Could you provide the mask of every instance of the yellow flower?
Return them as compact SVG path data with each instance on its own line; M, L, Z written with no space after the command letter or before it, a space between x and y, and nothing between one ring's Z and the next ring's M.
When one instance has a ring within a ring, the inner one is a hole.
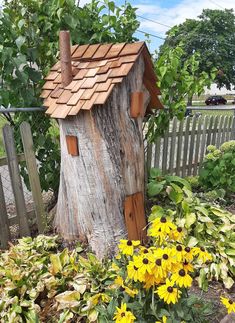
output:
M117 276L117 277L114 282L114 284L119 286L123 286L124 282L122 277L121 276Z
M175 304L178 300L181 294L181 291L174 287L174 282L172 282L168 279L166 279L166 284L163 285L159 287L158 286L157 293L160 299L162 299L168 304L172 303Z
M134 265L138 268L139 268L140 273L143 275L147 272L150 274L152 273L152 269L154 265L154 259L153 255L149 254L145 254L140 256L134 257Z
M193 249L192 249L189 247L185 247L184 250L185 251L184 258L185 261L190 262L194 259Z
M126 286L123 287L125 292L131 297L133 298L134 296L138 294L138 289L131 289L130 287Z
M114 319L116 323L133 323L135 319L135 316L131 313L133 312L127 311L127 305L124 303L122 303L120 308L116 307L116 311L113 318Z
M162 260L163 259L159 258L155 260L154 267L152 268L152 272L158 280L163 278L167 276L167 273L165 269L163 268L162 264Z
M127 272L128 278L134 280L135 282L138 281L142 282L143 280L143 273L138 269L140 268L136 266L136 261L129 261L129 264L127 266ZM136 258L138 257L134 256L133 259L136 260Z
M191 276L187 274L187 273L184 269L180 269L178 272L173 274L171 278L172 280L172 282L174 282L180 287L186 287L186 288L191 286L192 284L192 280Z
M154 323L167 323L167 318L168 317L164 316L162 317L162 321L157 321Z
M170 270L171 272L172 265L176 263L176 260L174 256L175 251L169 248L163 248L165 249L161 249L161 253L162 267L169 272ZM157 256L157 253L156 254Z
M184 263L182 265L183 269L187 272L186 273L190 272L194 272L194 268L192 264L186 261L184 261Z
M174 255L176 259L178 262L182 262L184 259L186 253L184 249L184 246L182 245L177 245L175 249L174 247Z
M156 278L157 277L153 274L146 273L144 276L144 280L143 280L145 283L144 287L145 289L149 289L150 288L156 284L158 284L162 282L162 279Z
M140 241L138 240L136 241L132 240L134 241L128 240L120 240L119 248L122 253L122 254L127 255L128 255L132 256L134 252L134 247L138 246L139 244L140 246Z
M211 261L212 259L211 253L210 255L207 251L206 251L204 247L196 247L194 248L193 249L193 254L196 256L198 256L198 260L204 263L208 261Z
M171 233L171 231L176 229L176 226L171 222L166 219L166 217L160 217L162 218L157 218L154 220L153 220L150 228L148 234L149 232L149 236L155 237L159 239L160 246L162 244L165 239L167 235Z
M90 300L93 305L97 305L100 300L105 303L111 302L110 301L110 297L107 295L103 293L99 293L97 294L93 296L92 296Z
M172 230L170 233L169 237L173 240L175 241L182 242L184 238L185 234L182 228L181 227L177 227L176 230Z
M233 312L235 313L235 302L234 302L231 300L221 296L221 298L220 298L222 303L226 308L228 312L229 315L232 311Z

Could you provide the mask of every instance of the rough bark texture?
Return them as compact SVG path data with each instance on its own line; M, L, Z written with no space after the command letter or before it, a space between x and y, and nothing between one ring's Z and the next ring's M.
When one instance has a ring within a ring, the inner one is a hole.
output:
M124 214L124 206L125 196L144 191L144 151L142 129L142 117L130 118L130 101L132 92L139 91L144 91L144 104L146 108L149 101L149 95L143 84L144 63L141 56L126 79L121 84L116 86L105 105L96 107L89 111L80 111L78 116L60 121L61 151L61 164L60 185L56 217L54 223L57 230L67 240L79 239L87 242L99 257L113 253L120 238L126 237ZM79 156L74 157L67 154L66 135L74 135L78 137Z

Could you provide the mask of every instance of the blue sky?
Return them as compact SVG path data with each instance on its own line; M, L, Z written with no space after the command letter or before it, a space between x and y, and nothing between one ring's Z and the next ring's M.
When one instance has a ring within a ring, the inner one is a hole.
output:
M146 18L153 20L155 22L148 21L142 18L138 18L141 23L139 30L164 38L166 31L170 28L162 25L173 26L179 24L183 22L188 18L195 18L201 13L203 9L207 8L214 9L223 9L227 8L229 9L233 8L235 11L235 0L166 0L128 0L134 7L138 8L137 14ZM151 42L150 47L150 51L152 52L160 46L164 41L150 35ZM145 36L141 33L137 33L136 36L141 40L145 40ZM119 1L114 1L116 5L120 5L125 3L125 0L117 0ZM80 5L90 1L88 0L80 0Z

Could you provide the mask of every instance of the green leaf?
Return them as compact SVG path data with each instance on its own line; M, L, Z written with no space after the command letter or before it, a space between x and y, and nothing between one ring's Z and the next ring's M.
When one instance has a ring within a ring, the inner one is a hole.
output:
M171 183L171 186L168 186L166 191L169 197L175 204L179 204L183 199L183 192L181 188L175 184Z
M77 291L67 291L65 292L60 294L54 297L59 304L59 309L70 308L72 308L78 306L80 303L80 293Z
M19 36L16 40L15 42L19 50L20 50L22 46L25 42L26 38L23 36Z
M151 197L155 196L160 193L163 189L164 188L163 184L155 182L152 182L148 184L147 187L148 191L148 195Z
M194 237L190 237L188 242L187 245L187 246L191 248L196 246L198 244L198 240Z
M150 178L156 179L154 178L161 176L162 174L161 170L157 168L151 168L150 171Z
M185 221L186 219L185 224L186 228L189 229L196 221L196 214L194 213L187 213L185 217Z

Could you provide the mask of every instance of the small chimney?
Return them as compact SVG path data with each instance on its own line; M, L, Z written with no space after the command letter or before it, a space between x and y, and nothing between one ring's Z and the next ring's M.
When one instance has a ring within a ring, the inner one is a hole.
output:
M65 87L71 83L72 79L72 60L71 56L70 37L70 32L68 31L60 31L59 38L60 56L61 66L61 70L62 86Z

